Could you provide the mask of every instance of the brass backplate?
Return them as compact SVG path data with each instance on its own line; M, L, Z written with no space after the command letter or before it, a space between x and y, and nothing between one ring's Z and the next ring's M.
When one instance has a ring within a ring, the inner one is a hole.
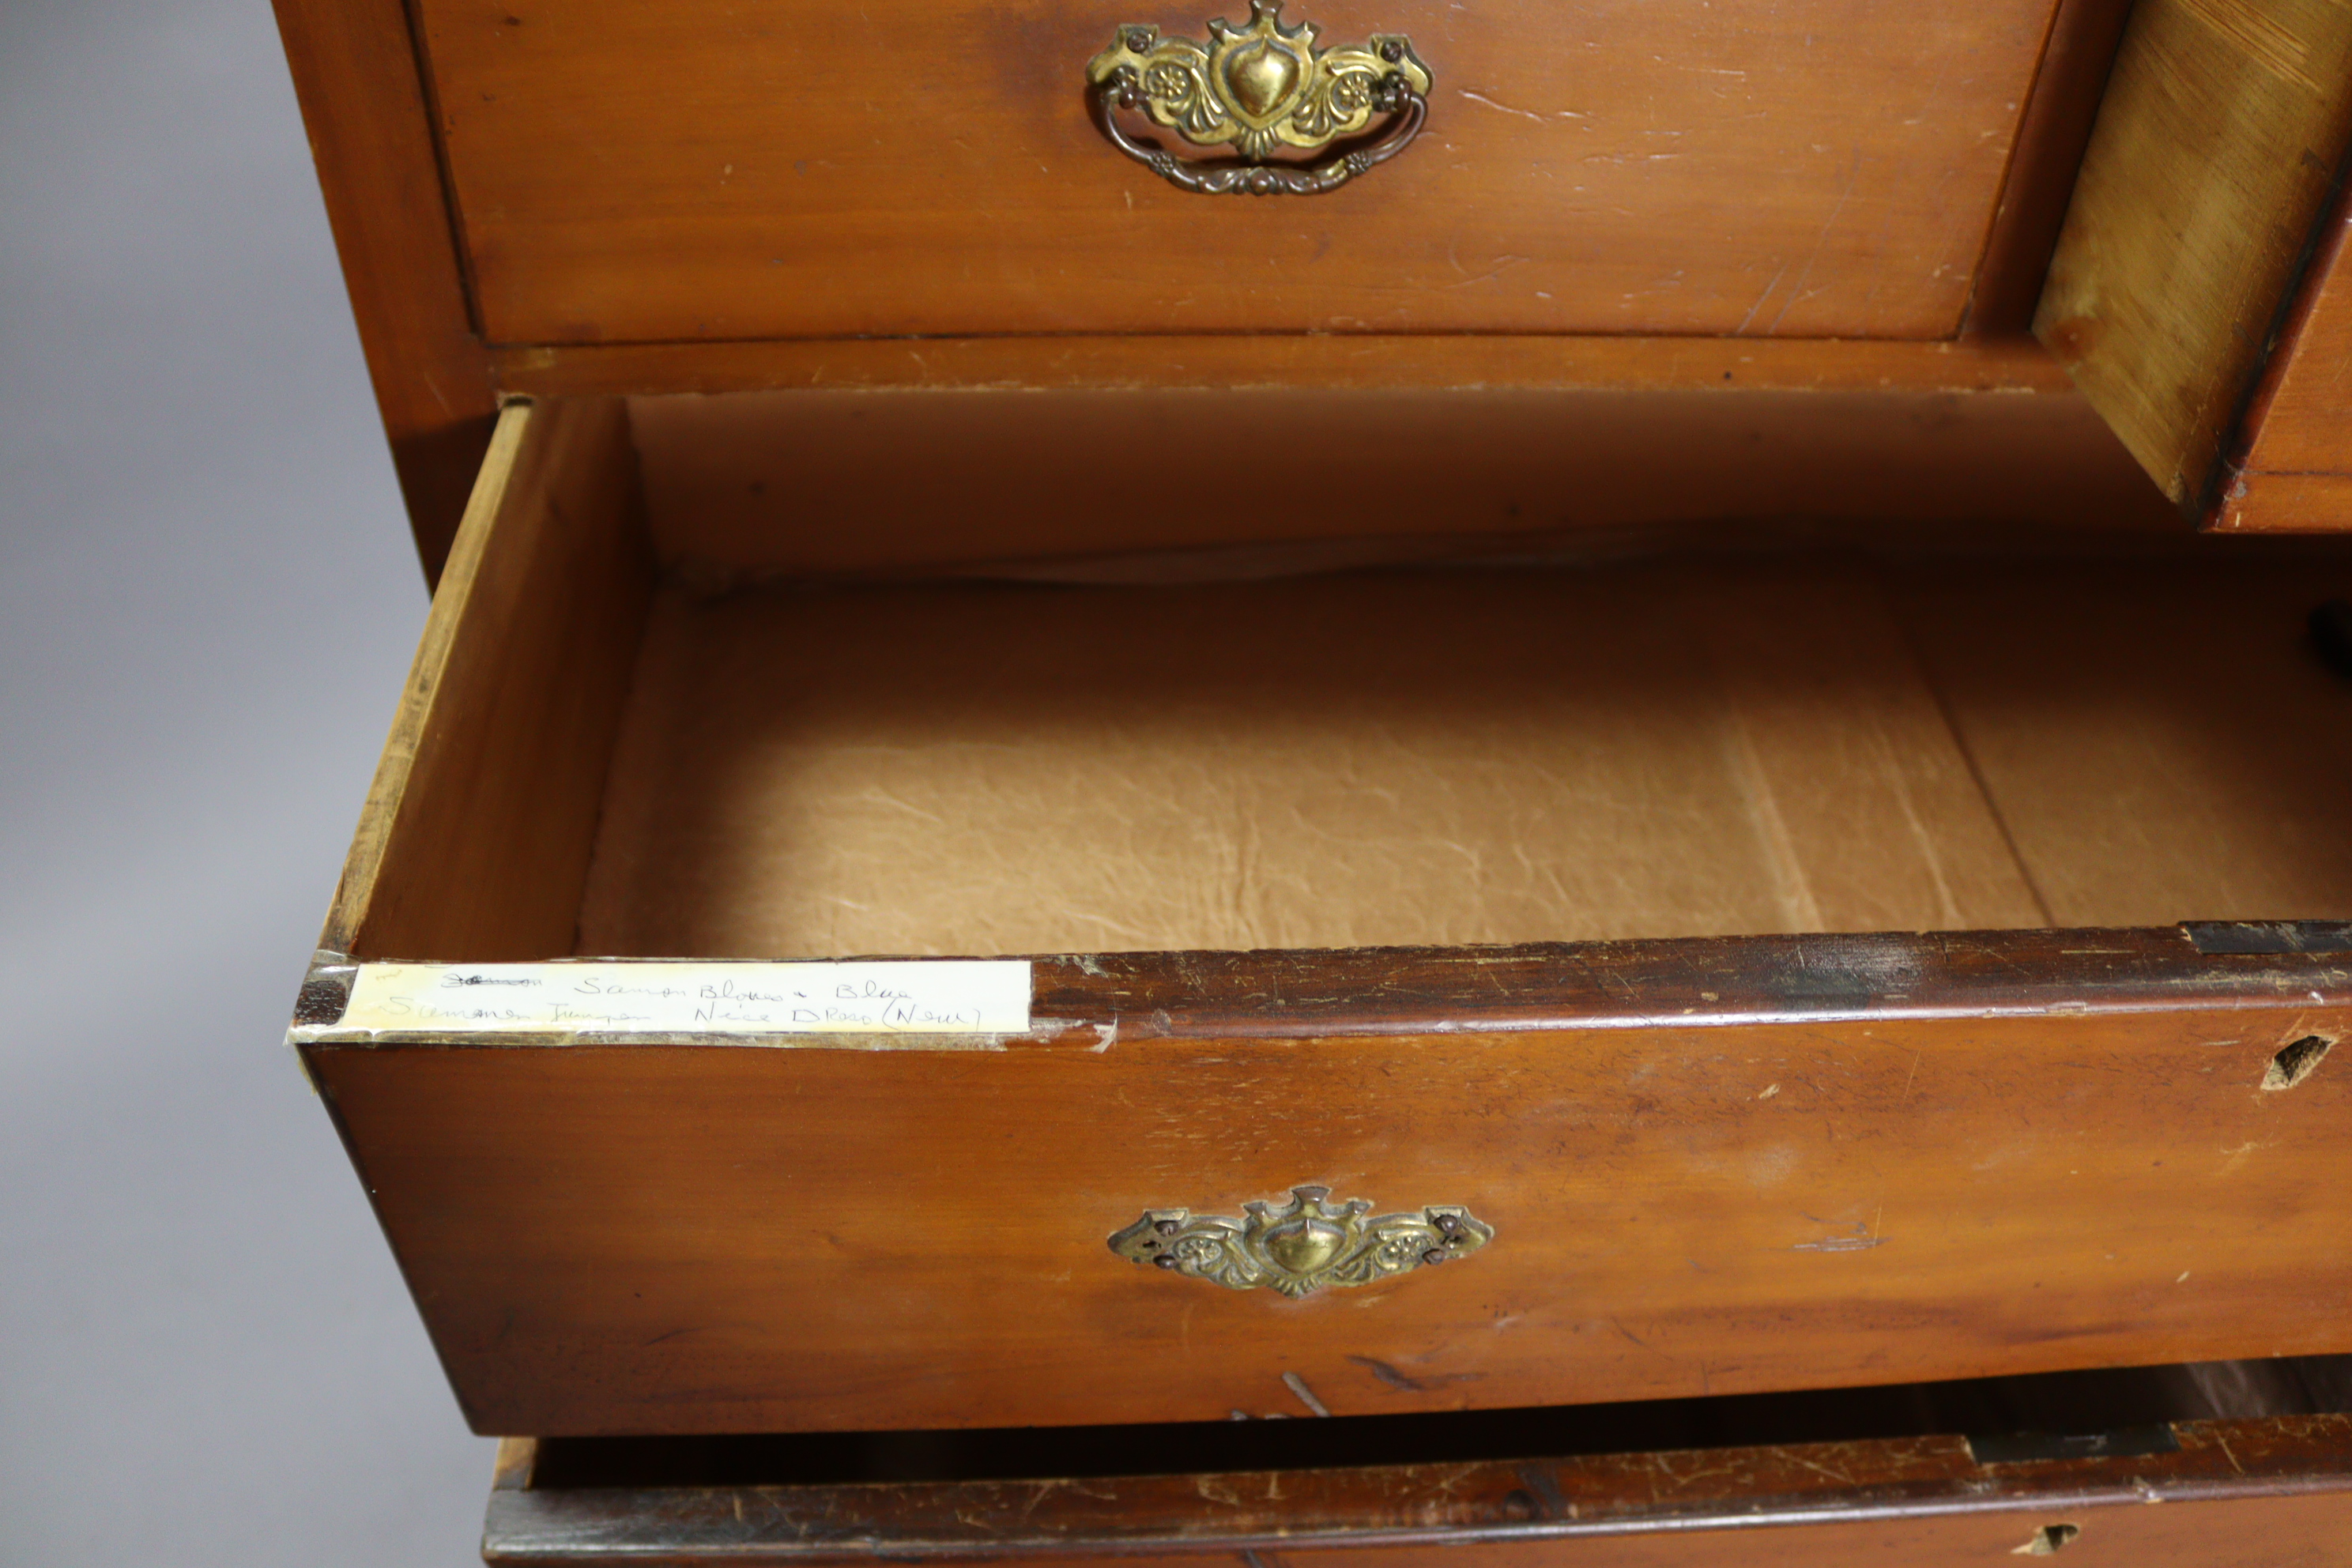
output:
M1086 74L1106 133L1121 150L1185 189L1206 192L1320 194L1400 152L1420 130L1433 78L1403 35L1373 34L1365 44L1319 48L1315 24L1281 25L1281 0L1253 0L1250 23L1237 29L1222 18L1209 23L1209 43L1164 37L1151 25L1123 25L1111 47L1090 59ZM1195 147L1233 149L1239 166L1198 165L1131 140L1108 113L1111 106L1142 113ZM1265 166L1286 149L1313 153L1360 135L1383 112L1394 118L1384 137L1319 166Z
M1278 1209L1265 1200L1246 1203L1244 1218L1195 1215L1186 1208L1154 1209L1108 1239L1111 1251L1131 1261L1242 1290L1265 1287L1287 1297L1302 1297L1328 1287L1354 1287L1467 1257L1493 1239L1493 1229L1457 1205L1431 1205L1419 1211L1369 1217L1372 1204L1360 1198L1332 1205L1326 1186L1294 1187L1290 1203Z

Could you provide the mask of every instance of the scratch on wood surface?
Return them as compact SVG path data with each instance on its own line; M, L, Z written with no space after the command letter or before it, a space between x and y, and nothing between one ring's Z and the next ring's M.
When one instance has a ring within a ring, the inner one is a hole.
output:
M1658 1484L1662 1479L1670 1483L1674 1489L1682 1491L1696 1481L1742 1474L1737 1463L1710 1466L1697 1465L1686 1471L1676 1469L1675 1461L1696 1458L1703 1456L1689 1452L1654 1451L1643 1457L1647 1459L1653 1496L1659 1496Z
M1875 1227L1856 1224L1854 1235L1827 1237L1818 1241L1793 1244L1789 1250L1821 1252L1850 1252L1871 1249L1884 1245L1885 1238L1874 1233Z
M1281 1380L1311 1413L1318 1417L1329 1417L1331 1413L1297 1373L1286 1370L1281 1375Z
M1804 297L1803 290L1835 225L1850 199L1858 178L1862 159L1861 149L1857 146L1853 151L1840 195L1816 237L1803 268L1765 334L1769 336L1776 333L1790 310Z
M1741 336L1765 303L1770 299L1789 269L1785 262L1757 298L1730 335L1736 337Z
M1775 1446L1764 1450L1785 1463L1791 1464L1814 1472L1845 1486L1854 1486L1854 1479L1849 1472L1809 1459L1787 1447Z
M1549 117L1540 113L1507 105L1472 90L1459 89L1461 98L1504 113L1530 120L1539 123L1549 123Z
M2218 1152L2223 1156L2223 1163L2215 1174L2222 1176L2233 1174L2243 1166L2252 1154L2268 1145L2255 1142L2249 1142L2235 1148L2226 1148Z

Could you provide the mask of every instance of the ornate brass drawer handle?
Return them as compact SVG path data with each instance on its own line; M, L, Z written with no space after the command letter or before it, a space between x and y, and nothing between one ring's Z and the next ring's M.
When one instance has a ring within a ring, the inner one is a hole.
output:
M1329 1188L1310 1185L1294 1188L1290 1204L1277 1211L1264 1200L1246 1203L1246 1219L1195 1215L1182 1208L1147 1211L1139 1220L1108 1237L1108 1247L1120 1257L1240 1290L1267 1286L1285 1296L1301 1297L1328 1286L1352 1287L1466 1257L1492 1240L1493 1229L1459 1206L1444 1205L1367 1218L1372 1204L1360 1198L1329 1205Z
M1315 25L1281 26L1281 0L1253 0L1250 25L1237 31L1222 18L1209 23L1210 44L1161 37L1153 26L1123 25L1114 45L1090 60L1087 72L1094 116L1107 138L1122 152L1184 190L1204 194L1313 195L1333 190L1402 151L1417 135L1425 118L1431 75L1402 35L1372 35L1367 45L1318 48ZM1196 147L1232 146L1240 161L1191 161L1128 135L1113 110L1139 110ZM1365 132L1377 113L1393 116L1382 135L1318 164L1269 163L1285 147L1313 153Z

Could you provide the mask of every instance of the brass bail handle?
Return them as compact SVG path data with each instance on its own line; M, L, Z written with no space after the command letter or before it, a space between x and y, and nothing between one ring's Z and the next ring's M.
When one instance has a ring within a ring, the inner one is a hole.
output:
M1420 133L1432 77L1404 36L1375 34L1363 45L1321 48L1312 22L1286 27L1280 21L1282 0L1253 0L1249 26L1236 29L1223 18L1209 23L1210 42L1162 37L1154 26L1122 25L1112 46L1092 58L1087 68L1089 100L1097 123L1115 147L1180 188L1202 194L1318 195L1336 189L1402 152ZM1233 159L1191 160L1128 135L1114 110L1139 112L1194 147L1232 149ZM1381 114L1391 117L1381 134L1317 163L1271 162L1285 148L1313 153L1362 135Z

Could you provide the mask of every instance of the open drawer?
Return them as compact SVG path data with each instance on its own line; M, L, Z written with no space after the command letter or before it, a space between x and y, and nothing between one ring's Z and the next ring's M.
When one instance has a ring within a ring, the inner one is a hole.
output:
M2074 536L1929 552L1633 551L1577 564L1490 561L1187 584L956 577L775 578L650 527L626 407L589 400L508 409L442 587L294 1029L477 1428L557 1436L1173 1422L1295 1407L1341 1415L1715 1394L2350 1350L2352 1079L2328 1054L2352 1014L2352 686L2311 652L2305 617L2352 583L2352 561L2315 544ZM688 961L690 985L728 985L734 963L1024 954L1017 1017L901 1034L571 1012L402 1022L378 1005L393 984L610 984L618 961Z

